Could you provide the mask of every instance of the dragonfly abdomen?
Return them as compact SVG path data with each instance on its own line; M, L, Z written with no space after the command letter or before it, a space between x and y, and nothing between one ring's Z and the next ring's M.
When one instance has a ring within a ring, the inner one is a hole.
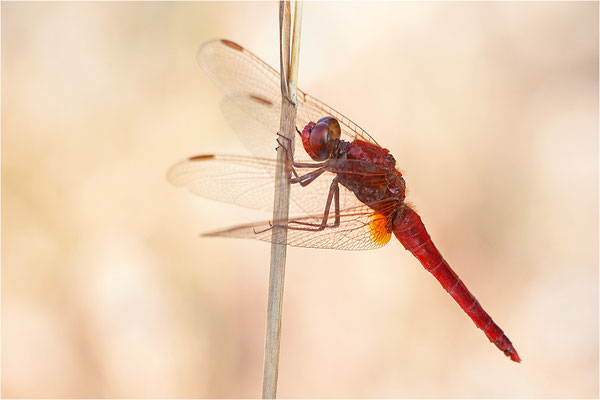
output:
M392 228L395 235L402 244L408 250L419 260L426 270L432 274L472 320L496 346L515 362L521 361L511 342L486 312L445 260L433 243L419 215L408 206L404 206L393 220Z

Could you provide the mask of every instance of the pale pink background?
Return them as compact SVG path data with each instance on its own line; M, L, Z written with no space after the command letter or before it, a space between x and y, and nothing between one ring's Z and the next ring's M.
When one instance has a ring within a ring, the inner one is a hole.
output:
M279 388L280 397L598 397L598 3L307 3L304 9L299 86L354 119L394 154L409 186L408 198L416 205L438 247L517 348L524 363L512 363L490 343L432 277L395 241L375 252L340 252L290 248L287 263ZM261 242L199 239L198 233L269 216L195 197L166 183L167 167L188 155L213 152L242 154L246 152L219 112L220 93L195 62L195 53L203 41L223 37L240 42L273 65L279 65L276 3L2 3L2 396L15 397L260 397L268 272L269 246Z

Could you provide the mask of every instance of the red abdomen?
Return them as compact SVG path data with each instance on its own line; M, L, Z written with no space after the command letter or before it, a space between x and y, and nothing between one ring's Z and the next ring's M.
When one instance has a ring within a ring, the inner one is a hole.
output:
M510 341L499 327L497 326L453 270L449 266L433 243L417 213L405 205L399 212L393 221L392 228L395 235L402 244L408 250L421 262L425 269L433 275L480 329L485 333L489 340L515 362L520 362L520 358Z

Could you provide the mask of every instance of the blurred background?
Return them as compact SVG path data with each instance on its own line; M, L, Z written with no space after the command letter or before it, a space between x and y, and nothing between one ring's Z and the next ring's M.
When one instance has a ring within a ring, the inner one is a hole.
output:
M288 249L278 396L286 397L598 397L598 3L528 3L342 3L309 2L304 5L299 87L352 118L393 153L409 185L408 199L415 204L439 249L516 347L524 362L513 364L492 345L433 278L396 240L376 251L352 252ZM239 42L272 65L278 66L277 3L2 3L2 397L260 397L270 246L262 242L199 238L200 233L270 216L196 197L165 182L167 169L182 158L200 153L248 154L219 112L221 93L197 65L195 51L207 40L223 37Z

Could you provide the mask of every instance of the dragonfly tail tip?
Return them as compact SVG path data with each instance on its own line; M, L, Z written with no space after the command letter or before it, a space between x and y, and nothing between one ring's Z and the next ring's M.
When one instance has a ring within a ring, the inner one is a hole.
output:
M521 360L518 354L514 348L513 348L511 352L507 353L507 357L508 355L512 361L519 363L521 363Z

